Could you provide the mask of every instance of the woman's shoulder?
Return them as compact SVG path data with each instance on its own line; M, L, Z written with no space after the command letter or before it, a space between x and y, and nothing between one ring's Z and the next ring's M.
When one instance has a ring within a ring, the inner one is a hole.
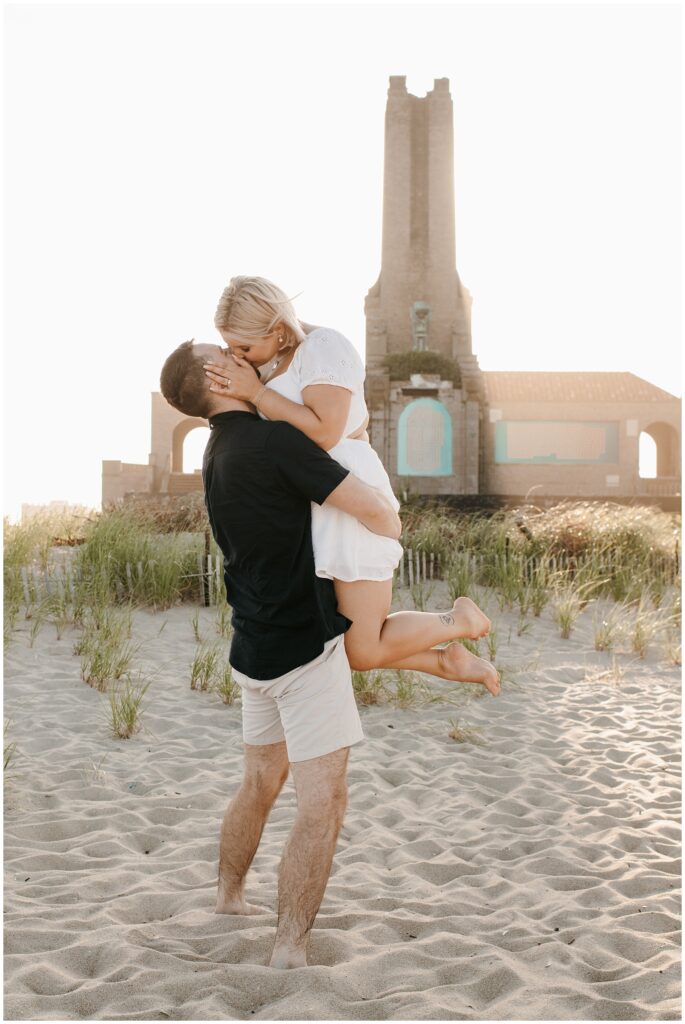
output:
M345 335L333 328L327 327L318 327L309 333L299 347L303 356L315 356L332 359L343 364L348 361L353 365L359 365L363 370L363 364L359 354L350 341Z
M342 333L332 328L324 327L317 327L299 344L295 365L303 387L315 383L331 383L338 384L353 390L358 390L363 383L365 372L361 358L352 344Z
M349 341L342 333L331 327L322 326L318 326L307 334L305 340L318 340L326 338L333 340L338 340L342 339L345 342L350 343Z

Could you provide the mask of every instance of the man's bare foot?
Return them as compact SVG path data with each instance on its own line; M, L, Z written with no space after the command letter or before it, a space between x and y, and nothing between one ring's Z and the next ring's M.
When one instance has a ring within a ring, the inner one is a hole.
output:
M455 626L459 631L459 637L477 640L488 634L491 627L491 621L469 597L458 597L454 603L452 611L455 621Z
M271 912L266 908L248 903L245 899L232 901L219 899L214 912L218 914L249 915L265 914Z
M456 681L480 683L484 685L493 696L499 695L501 688L499 675L492 664L474 655L458 642L454 642L439 651L439 660L444 672L444 678Z
M289 969L308 966L307 962L306 953L304 949L297 950L293 949L275 947L272 954L269 966L278 969Z

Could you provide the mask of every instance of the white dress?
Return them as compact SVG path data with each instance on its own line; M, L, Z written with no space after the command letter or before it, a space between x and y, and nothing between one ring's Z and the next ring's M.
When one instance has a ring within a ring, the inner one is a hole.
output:
M302 390L309 385L326 384L345 388L353 394L343 438L328 452L333 458L367 484L382 491L397 511L400 506L392 490L388 475L377 454L367 440L348 438L366 422L367 412L363 388L365 372L360 356L346 337L333 329L317 328L299 345L287 370L270 381L265 385L293 401L303 405ZM329 506L312 503L312 533L315 565L317 576L345 581L391 579L402 556L402 548L398 541L374 534L351 515Z

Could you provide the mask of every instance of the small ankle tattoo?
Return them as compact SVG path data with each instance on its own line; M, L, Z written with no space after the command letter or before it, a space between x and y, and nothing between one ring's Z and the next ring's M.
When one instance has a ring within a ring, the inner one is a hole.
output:
M455 623L453 615L446 613L439 615L439 620L445 625L449 626L453 626Z

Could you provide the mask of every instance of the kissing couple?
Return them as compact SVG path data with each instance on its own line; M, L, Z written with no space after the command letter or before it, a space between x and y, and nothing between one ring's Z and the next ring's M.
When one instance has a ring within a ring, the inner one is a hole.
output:
M368 440L363 363L350 341L336 330L300 322L286 293L263 277L234 277L221 296L214 322L225 345L182 343L167 359L161 372L161 390L168 403L188 416L207 418L211 427L202 469L206 506L213 535L224 557L224 577L233 626L229 660L242 693L244 777L225 814L221 828L217 912L232 914L269 913L267 908L247 901L245 881L272 806L292 770L298 812L279 865L277 931L269 966L282 969L306 966L308 939L325 890L348 799L346 775L350 747L365 739L351 681L351 669L391 668L418 671L446 680L481 683L494 697L501 691L497 670L455 641L486 636L491 622L470 598L461 597L441 612L391 611L393 574L401 558L399 506L382 463Z

